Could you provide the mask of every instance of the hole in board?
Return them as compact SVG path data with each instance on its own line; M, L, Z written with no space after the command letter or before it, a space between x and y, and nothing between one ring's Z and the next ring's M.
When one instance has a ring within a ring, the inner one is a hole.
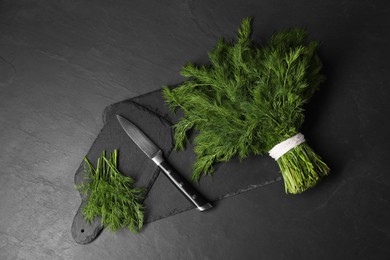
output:
M81 233L84 233L84 229L81 229Z

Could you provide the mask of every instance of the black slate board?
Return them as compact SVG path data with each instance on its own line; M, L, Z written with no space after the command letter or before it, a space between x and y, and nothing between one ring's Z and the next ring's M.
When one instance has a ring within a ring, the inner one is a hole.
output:
M145 224L194 208L192 204L173 186L165 175L160 173L157 168L135 145L124 132L117 121L114 115L119 114L131 120L162 148L171 165L184 177L190 180L192 173L192 166L196 158L192 145L188 145L185 151L178 152L172 151L173 143L173 134L170 126L179 119L169 111L164 103L160 90L145 95L111 105L104 110L103 119L105 125L91 148L87 156L93 162L98 157L102 150L112 150L116 148L120 149L119 165L121 172L137 179L137 185L148 188L148 194L144 202L146 208L145 213ZM275 162L268 157L253 156L241 161L236 157L227 163L217 165L214 175L202 177L199 183L193 183L194 187L217 206L216 201L281 180L278 167ZM99 234L102 229L99 218L90 225L84 222L81 211L82 204L75 217L72 228L72 235L77 242L83 244L93 241ZM76 185L82 179L83 162L75 176ZM280 189L284 188L281 182Z

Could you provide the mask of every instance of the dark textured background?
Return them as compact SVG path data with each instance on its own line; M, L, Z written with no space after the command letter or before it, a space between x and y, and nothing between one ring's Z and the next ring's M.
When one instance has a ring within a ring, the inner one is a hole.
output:
M389 257L390 231L389 155L390 69L388 46L390 42L390 4L385 1L231 1L0 1L0 259L304 259L385 259ZM233 37L241 19L246 16L254 16L254 38L263 40L278 29L295 26L305 27L313 38L322 41L320 52L328 79L307 109L308 113L303 131L312 146L330 165L334 172L316 188L298 196L286 196L279 182L220 201L215 210L201 214L194 209L147 225L141 234L133 235L125 230L115 234L103 232L99 239L86 246L76 244L69 233L72 219L80 203L80 196L74 189L74 173L102 127L102 112L107 105L161 88L163 84L180 83L179 69L186 61L207 62L206 52L212 48L219 36Z

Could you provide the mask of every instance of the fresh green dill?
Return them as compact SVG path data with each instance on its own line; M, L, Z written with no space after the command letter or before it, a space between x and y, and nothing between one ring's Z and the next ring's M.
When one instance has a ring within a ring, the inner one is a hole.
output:
M253 154L265 154L277 144L298 133L304 119L304 107L325 77L321 73L322 64L316 53L319 43L315 41L308 42L306 32L301 29L290 29L275 33L265 45L258 45L251 40L250 18L244 18L235 42L230 42L220 38L215 49L208 53L210 65L196 65L190 62L182 68L181 74L188 79L175 88L163 87L163 95L171 110L181 109L185 113L175 126L175 146L177 150L183 149L188 141L189 130L195 129L197 133L194 139L197 160L193 167L193 180L198 180L202 174L209 174L214 171L213 167L215 163L228 161L237 154L241 159ZM329 168L322 160L305 142L278 159L285 183L286 193L299 193L315 185L322 176L328 174Z
M111 231L115 232L119 229L126 227L131 231L135 233L139 232L143 225L144 215L142 202L144 198L144 188L133 188L134 179L121 174L118 170L117 162L118 158L118 151L114 150L107 158L104 150L98 160L95 168L85 156L84 160L85 164L84 172L89 182L77 185L77 189L85 196L87 203L83 208L83 214L85 219L89 222L94 220L97 216L101 216L101 220L104 227L108 227Z

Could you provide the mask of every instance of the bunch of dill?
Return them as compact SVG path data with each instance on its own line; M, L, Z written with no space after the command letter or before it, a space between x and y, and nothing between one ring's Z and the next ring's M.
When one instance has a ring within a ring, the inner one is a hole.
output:
M193 180L199 180L201 174L209 174L214 171L213 167L214 163L227 161L237 154L242 159L251 154L263 154L271 150L274 146L298 133L304 119L304 107L325 77L320 73L322 65L316 51L319 44L315 41L307 42L307 33L301 29L292 29L279 32L273 35L265 45L256 45L250 38L250 18L245 18L239 30L236 42L228 42L221 38L213 51L209 52L210 65L195 65L190 63L183 67L180 73L188 79L175 88L163 87L163 94L166 101L173 111L180 107L184 114L175 127L175 146L178 150L183 149L188 141L187 135L190 129L195 129L197 133L194 141L197 158L193 168ZM320 178L328 173L329 168L315 152L305 142L286 153L277 160L284 178L286 193L300 193L316 184Z
M118 170L117 165L118 151L114 150L107 159L105 151L103 151L101 156L97 162L96 168L93 167L87 158L84 159L85 163L85 173L89 181L83 184L79 184L77 188L82 194L86 195L87 204L83 208L83 215L87 222L93 221L97 216L101 216L102 225L114 232L127 226L129 230L137 234L142 227L144 218L142 201L144 198L144 188L133 188L134 179L121 174Z

